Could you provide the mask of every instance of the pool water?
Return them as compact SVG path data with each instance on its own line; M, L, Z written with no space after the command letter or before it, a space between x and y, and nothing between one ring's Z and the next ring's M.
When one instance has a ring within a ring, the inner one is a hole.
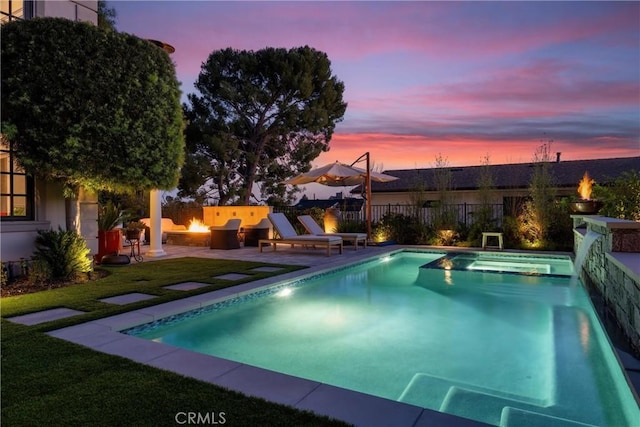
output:
M570 281L571 259L554 260L566 264L569 275L540 273L514 274L522 264L546 263L531 257L510 259L500 254L500 262L518 264L507 274L496 273L493 267L479 271L467 268L478 259L460 261L452 268L443 253L400 252L391 256L300 282L280 285L259 297L249 297L194 315L129 332L148 339L276 371L496 425L564 425L570 421L602 426L640 425L640 411L583 288Z

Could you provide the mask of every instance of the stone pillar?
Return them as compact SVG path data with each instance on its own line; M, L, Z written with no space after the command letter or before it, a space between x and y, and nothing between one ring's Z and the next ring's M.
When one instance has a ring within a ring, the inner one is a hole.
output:
M161 190L155 189L150 191L150 220L151 224L150 227L151 239L150 248L145 255L149 257L160 257L166 255L166 253L162 247L162 231L161 227L162 221Z

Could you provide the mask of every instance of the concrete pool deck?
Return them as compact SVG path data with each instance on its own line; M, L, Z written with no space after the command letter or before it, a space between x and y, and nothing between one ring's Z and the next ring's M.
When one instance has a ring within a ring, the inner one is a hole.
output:
M137 362L201 380L250 395L343 420L355 425L370 426L478 426L486 424L407 404L360 393L219 358L189 351L120 333L119 331L175 314L203 307L219 301L236 297L284 281L302 277L401 249L401 246L370 247L365 250L353 251L346 248L343 254L326 257L323 251L279 250L275 253L267 251L260 254L256 248L245 248L229 251L211 250L207 248L164 245L167 256L156 258L145 258L145 262L186 256L245 260L287 264L312 265L311 268L173 301L53 331L49 335L85 346L102 352L127 358ZM626 372L636 375L640 362L628 355L622 354L620 358L631 371ZM189 289L199 284L188 281L183 288ZM134 295L132 302L142 296ZM445 248L428 248L438 250Z

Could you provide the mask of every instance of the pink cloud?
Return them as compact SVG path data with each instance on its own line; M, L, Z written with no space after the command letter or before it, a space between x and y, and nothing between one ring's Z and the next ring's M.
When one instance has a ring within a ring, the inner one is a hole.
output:
M427 168L433 167L437 156L442 156L452 166L480 165L487 154L492 164L519 163L532 161L536 148L549 141L539 138L531 138L526 140L506 138L498 141L492 138L475 137L466 135L451 135L446 138L415 135L398 135L379 133L360 133L356 134L336 134L331 142L331 148L329 152L321 154L314 163L315 167L336 161L350 163L366 152L370 152L372 163L383 170L398 169ZM602 136L593 141L584 140L577 143L570 140L554 139L551 143L552 152L562 152L562 159L569 160L621 157L631 156L627 139L610 136Z
M624 156L638 154L640 131L640 99L638 20L640 2L489 2L181 2L119 3L114 7L132 11L123 21L141 37L165 40L177 48L172 56L185 93L195 92L191 84L197 78L201 65L212 51L228 47L257 50L266 46L291 47L307 44L327 53L346 85L347 116L337 127L329 152L321 154L315 165L336 161L352 161L368 150L375 162L389 168L429 167L440 152L454 165L478 164L488 150L494 163L529 161L545 132L552 136L556 149L569 159ZM610 53L626 47L619 56Z
M541 60L525 65L489 71L485 76L478 72L474 77L458 82L439 82L423 86L373 94L356 96L349 102L349 108L362 114L389 115L401 115L418 119L427 115L432 119L472 113L480 117L522 118L527 117L554 117L562 114L583 112L601 108L612 109L637 108L640 95L640 81L609 81L596 77L581 77L570 64L555 60Z
M187 7L176 6L169 17L161 15L163 9L150 7L139 11L140 16L123 16L136 25L139 36L165 38L177 48L175 57L183 72L194 73L212 50L230 47L241 49L259 49L267 46L290 47L308 44L329 54L334 61L351 61L377 54L401 52L416 52L441 58L464 57L483 58L515 53L600 36L612 37L630 30L637 31L638 4L630 3L606 9L602 14L576 15L570 7L550 4L551 12L560 14L561 19L526 19L534 6L513 4L501 11L513 21L522 23L515 32L510 19L501 19L496 5L484 7L478 3L476 13L466 11L467 4L453 3L421 2L386 3L332 2L326 3L272 2L193 2ZM617 37L607 43L634 43L633 39ZM127 11L127 6L116 3L116 7Z

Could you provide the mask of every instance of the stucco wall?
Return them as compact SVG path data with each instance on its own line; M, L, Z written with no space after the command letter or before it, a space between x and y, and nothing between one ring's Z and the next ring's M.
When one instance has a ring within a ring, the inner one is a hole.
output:
M416 197L415 193L407 192L384 193L380 192L376 192L372 194L372 205L401 204L411 204ZM460 203L477 204L481 203L479 190L462 190L460 191L452 191L448 194L451 203ZM529 195L528 189L497 189L492 192L490 203L499 204L503 204L503 197L523 197ZM440 196L438 192L428 191L420 193L420 198L426 201L428 200L433 201L439 200Z
M273 207L269 206L208 206L203 208L203 222L208 226L220 226L226 224L227 220L238 218L242 220L241 227L245 227L258 224L263 219L267 219L267 215L273 211Z
M91 1L83 1L79 0L73 1L69 0L65 1L56 0L58 1L36 1L36 16L57 17L65 18L76 21L90 22L97 26L97 14L98 4L97 0Z

